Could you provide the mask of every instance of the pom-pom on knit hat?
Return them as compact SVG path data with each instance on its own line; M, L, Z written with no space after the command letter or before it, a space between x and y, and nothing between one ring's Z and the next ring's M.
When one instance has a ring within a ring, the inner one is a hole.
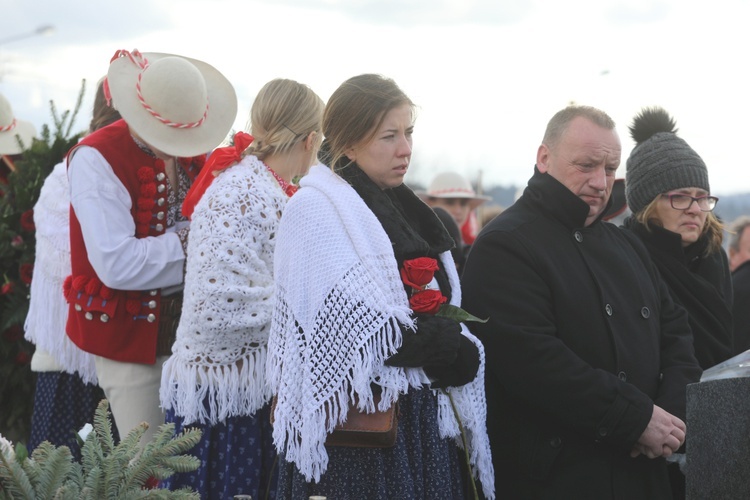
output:
M659 107L644 108L634 119L629 129L636 145L627 160L625 193L629 208L635 214L641 211L659 195L672 190L691 187L696 187L710 192L707 168L702 158L681 138L676 135L677 130L675 122L665 110Z

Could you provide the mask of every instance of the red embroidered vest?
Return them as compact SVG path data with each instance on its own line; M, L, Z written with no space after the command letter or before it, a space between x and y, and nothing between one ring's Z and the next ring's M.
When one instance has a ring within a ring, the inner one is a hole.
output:
M157 335L160 316L161 290L130 291L111 289L103 284L89 262L79 222L71 205L70 214L70 229L72 274L64 282L64 293L70 305L66 330L70 339L84 351L118 361L151 364L155 363ZM164 162L150 156L140 149L131 137L126 122L120 120L89 135L68 153L68 162L79 145L91 146L101 153L131 196L131 213L136 225L136 238L163 235L167 224L167 182ZM199 171L205 156L179 161L192 181Z

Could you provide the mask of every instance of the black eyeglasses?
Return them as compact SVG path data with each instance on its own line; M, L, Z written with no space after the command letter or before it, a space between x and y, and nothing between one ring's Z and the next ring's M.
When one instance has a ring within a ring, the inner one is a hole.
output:
M714 196L706 196L694 197L684 194L663 194L660 196L669 198L670 202L672 208L678 210L686 210L690 208L693 202L697 203L700 210L704 212L708 212L713 211L719 199Z

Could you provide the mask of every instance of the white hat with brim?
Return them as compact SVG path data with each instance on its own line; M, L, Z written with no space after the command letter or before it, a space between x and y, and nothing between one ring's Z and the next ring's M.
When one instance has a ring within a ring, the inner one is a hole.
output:
M214 67L201 61L171 54L118 51L110 64L107 76L107 82L113 105L136 134L150 146L164 153L180 157L190 157L210 152L226 138L235 120L237 113L237 97L232 84Z
M0 154L5 155L16 155L21 153L26 149L30 148L33 138L37 136L35 126L30 122L15 118L10 103L4 96L0 94Z
M469 199L469 205L472 210L492 198L488 196L477 195L468 180L459 174L452 172L446 172L438 175L433 179L426 191L418 191L417 193L423 200L427 201L431 198L454 198Z

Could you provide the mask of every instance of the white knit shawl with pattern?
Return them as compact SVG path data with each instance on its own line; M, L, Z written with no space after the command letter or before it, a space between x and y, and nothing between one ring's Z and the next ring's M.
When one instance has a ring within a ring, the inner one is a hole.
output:
M30 288L30 300L29 309L25 322L25 338L35 344L37 348L49 354L65 372L72 374L77 373L85 383L97 384L93 355L83 351L70 341L65 332L69 306L63 294L63 282L71 272L69 220L70 204L69 186L66 161L55 165L53 170L45 180L38 200L34 207L34 221L36 228L36 244L33 277Z
M355 395L361 411L374 411L371 383L377 383L382 389L380 409L386 409L411 387L419 388L430 382L422 369L404 369L385 366L383 361L394 354L402 342L399 324L413 326L407 297L397 267L391 242L376 217L351 186L325 166L314 166L301 182L302 188L287 205L279 227L274 265L276 280L276 301L269 342L268 380L278 397L273 436L277 450L294 463L307 480L318 481L327 468L328 458L324 444L327 434L343 419ZM484 390L484 350L480 342L462 325L464 334L479 347L481 358L480 370L474 381L462 387L449 389L468 437L470 461L489 498L494 498L494 477L486 428L486 404ZM460 432L449 399L438 391L440 436L454 438L460 446ZM452 304L461 304L460 283L449 251L440 255L452 287Z
M267 343L274 301L273 258L277 226L288 197L262 162L250 155L237 164L225 170L214 180L196 206L192 218L188 246L183 308L171 357L163 365L160 399L163 408L172 409L188 423L196 422L215 424L232 416L251 415L269 401L272 395L265 381Z

